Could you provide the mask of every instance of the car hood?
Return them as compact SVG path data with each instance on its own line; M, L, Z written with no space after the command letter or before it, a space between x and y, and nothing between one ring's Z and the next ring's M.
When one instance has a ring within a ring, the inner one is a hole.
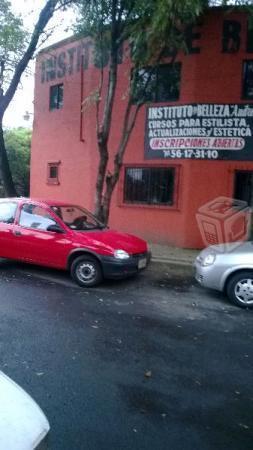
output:
M206 254L212 252L223 254L230 253L236 254L247 253L253 253L253 242L251 241L240 241L236 242L221 244L207 247L207 248L202 251L202 254Z
M107 229L103 229L105 230L100 230L84 232L75 232L75 240L78 245L84 246L92 250L97 251L102 250L108 255L113 253L116 249L120 249L125 250L128 254L145 253L147 250L147 243L142 239L127 233L123 233Z

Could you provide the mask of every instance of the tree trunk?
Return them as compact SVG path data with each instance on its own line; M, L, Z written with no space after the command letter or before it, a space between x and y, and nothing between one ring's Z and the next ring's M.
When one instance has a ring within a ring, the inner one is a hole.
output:
M108 150L106 144L100 143L99 144L99 149L100 157L98 169L97 179L96 183L95 204L95 215L102 223L106 223L104 222L103 201L103 191L106 172L108 160Z
M3 133L2 123L0 123L0 169L1 177L4 187L5 195L9 197L13 197L18 195L17 194L13 181L12 176L10 169L6 151Z
M105 179L106 183L106 187L104 195L102 199L102 203L101 207L103 212L104 223L107 224L109 219L111 200L114 189L119 180L121 168L123 163L124 156L130 136L135 125L138 114L140 109L142 105L141 103L134 107L131 100L131 96L129 96L127 107L126 107L121 136L117 151L114 160L114 169L112 174L107 174Z
M109 75L109 79L108 83L107 94L105 102L102 124L100 126L97 122L97 139L100 159L98 168L97 177L95 199L95 214L98 219L103 223L107 224L108 217L104 213L103 197L103 193L106 176L107 166L109 157L108 152L108 142L111 128L112 118L112 114L117 83L117 63L114 57L110 64Z
M103 215L104 219L103 223L108 224L110 210L111 200L114 189L119 177L119 172L117 178L109 175L108 175L106 179L106 191L103 200L102 209L103 207Z
M99 160L99 165L97 175L95 199L95 214L98 219L107 225L108 214L104 214L104 203L103 194L106 177L106 174L109 156L108 151L108 142L110 134L112 121L112 116L115 96L117 83L118 66L119 32L118 26L116 18L117 12L117 0L113 0L112 5L111 41L109 70L108 75L108 82L101 123L99 123L99 109L100 99L97 104L97 114L96 118L97 124L97 140L100 159ZM103 72L102 71L101 76L99 92L101 94L103 83Z

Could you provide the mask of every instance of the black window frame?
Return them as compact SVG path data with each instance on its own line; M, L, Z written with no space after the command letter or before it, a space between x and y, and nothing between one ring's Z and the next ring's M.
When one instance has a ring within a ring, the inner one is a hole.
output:
M61 109L63 108L64 87L64 86L63 82L58 84L50 86L49 93L49 110L51 111Z
M123 201L124 204L130 206L166 207L175 207L176 205L177 168L174 166L137 166L126 166L124 172ZM132 182L132 186L128 184L129 178L128 171L133 171L131 176L136 178L136 183ZM167 170L167 180L162 178L166 172ZM156 189L157 182L160 182L160 188ZM159 180L159 175L158 171L161 171ZM138 187L138 181L141 182Z
M253 100L253 59L249 59L247 60L243 60L242 71L242 99L247 100ZM246 92L251 88L252 92L251 94L250 94ZM251 74L249 74L249 65L251 65Z
M181 70L182 66L181 62L176 62L172 63L160 64L153 67L152 66L148 66L138 69L132 70L132 77L134 85L133 94L133 103L138 103L138 101L145 103L158 103L173 102L178 101L180 97L181 75ZM170 91L168 90L167 94L164 94L165 83L161 83L161 80L165 80L165 73L168 68L170 73L167 74L168 78L172 79L173 73L177 75L178 79L175 81L179 84L176 86L168 83L169 88L170 86ZM145 75L147 77L146 86L145 85L138 87L138 82L143 80ZM143 73L140 75L141 71ZM161 89L163 86L163 91ZM148 89L146 92L147 87Z

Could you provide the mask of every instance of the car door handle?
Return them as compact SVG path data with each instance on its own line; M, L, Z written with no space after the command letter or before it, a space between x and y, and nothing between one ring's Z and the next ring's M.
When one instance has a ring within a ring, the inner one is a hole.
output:
M17 236L21 236L23 234L19 231L14 231L13 234Z

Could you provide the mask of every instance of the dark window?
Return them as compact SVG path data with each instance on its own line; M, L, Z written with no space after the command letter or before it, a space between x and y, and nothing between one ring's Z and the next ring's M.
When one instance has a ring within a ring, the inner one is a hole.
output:
M50 87L50 103L49 108L50 106L50 110L59 109L63 107L63 84L59 84Z
M174 200L174 191L175 169L170 167L171 168L125 168L125 174L124 197L124 202L137 204L160 205L172 205Z
M57 163L48 163L47 180L48 183L51 184L59 184L59 162L55 162Z
M134 84L135 84L134 88L133 101L136 102L140 101L149 102L159 102L174 101L179 99L180 84L181 64L179 63L172 64L167 64L154 67L148 67L140 69L132 75L135 77Z
M253 172L251 171L236 171L235 174L235 178L234 195L235 199L241 200L246 202L249 206L253 206Z
M0 203L0 222L9 223L13 223L15 218L16 208L17 210L17 204L12 202L2 202L4 203Z
M50 166L50 169L49 178L58 178L58 166Z
M243 91L242 95L244 99L252 99L253 101L253 60L248 60L243 62Z

